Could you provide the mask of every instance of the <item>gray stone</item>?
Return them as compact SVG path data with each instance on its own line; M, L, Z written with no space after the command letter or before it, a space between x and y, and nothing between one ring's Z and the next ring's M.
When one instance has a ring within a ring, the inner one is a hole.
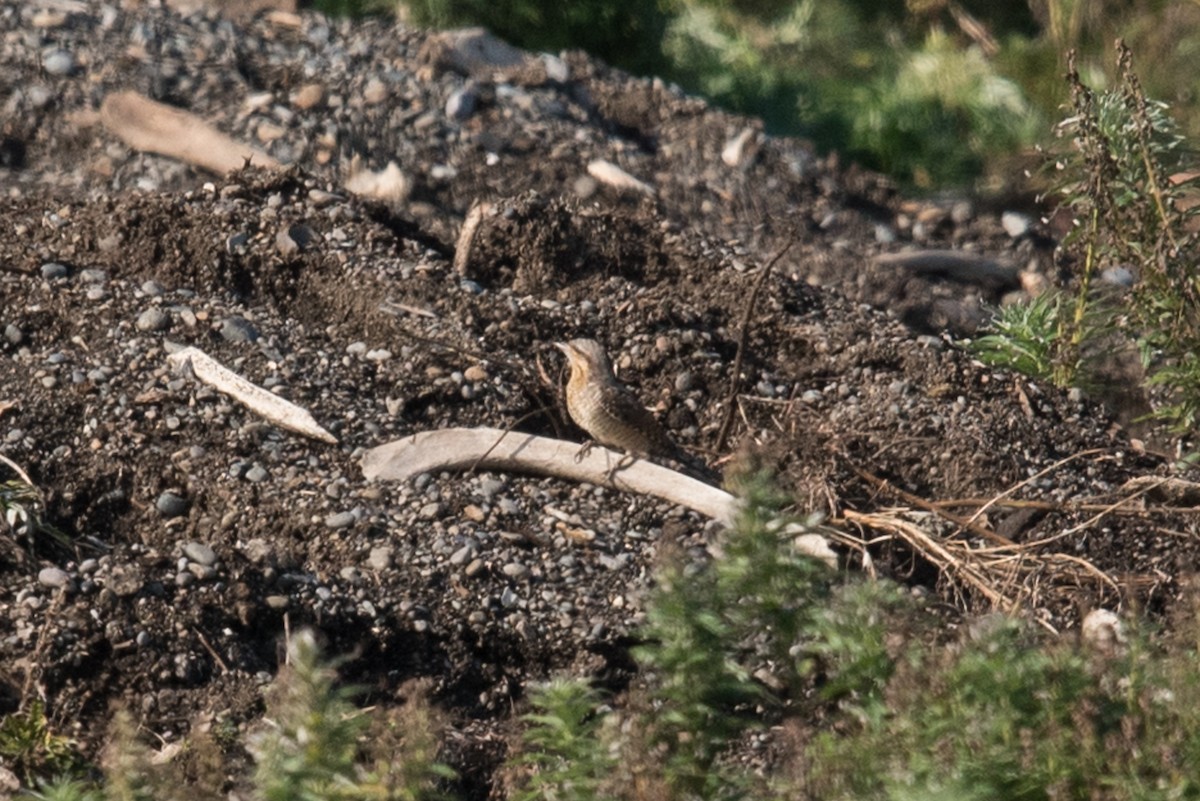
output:
M474 85L469 84L453 92L447 100L445 107L445 112L448 117L459 122L469 119L474 113L478 105L479 95Z
M47 567L40 570L38 574L38 582L44 586L57 589L68 587L71 583L71 576L65 571L56 567Z
M1119 266L1104 269L1101 273L1100 278L1103 282L1123 287L1131 287L1135 281L1135 277L1132 271L1125 267Z
M388 546L381 546L370 549L367 562L369 567L377 571L382 571L391 567L393 563L393 559L394 549Z
M191 561L202 565L211 566L215 564L217 560L217 555L213 548L203 543L191 541L184 544L182 550L184 555Z
M355 517L353 513L349 511L344 511L331 514L326 517L324 522L326 526L331 529L340 529L350 527L355 521Z
M162 516L168 519L178 517L186 513L189 505L187 499L171 491L162 492L156 501L156 507Z
M233 316L225 319L221 324L220 333L225 340L231 343L238 343L255 342L260 336L259 332L250 322L239 316Z
M477 549L474 542L469 542L457 550L451 555L449 560L452 565L462 565L473 557Z
M165 312L157 307L153 307L142 312L138 317L136 321L136 326L138 330L149 332L159 331L164 330L169 327L170 321L169 315Z
M105 283L108 279L107 273L103 270L92 268L87 268L80 271L79 277L82 282L90 284L98 284Z
M486 477L480 479L478 483L480 494L489 500L504 489L505 485L503 481L494 478Z
M16 325L11 323L5 326L4 335L6 341L13 345L18 345L22 343L24 339L24 332Z
M269 474L267 470L260 465L253 465L245 474L245 479L252 483L261 483L269 478Z
M522 564L515 562L504 564L502 571L505 575L516 580L524 580L529 576L530 572L529 568Z
M43 278L49 280L65 278L69 275L69 268L65 265L55 262L48 262L41 265L40 271Z
M49 74L58 77L70 75L74 70L76 65L74 56L69 52L58 48L47 53L43 56L42 63L43 69Z
M152 280L147 280L140 287L141 291L146 295L152 297L156 297L164 295L166 291L162 285L156 281Z
M1013 239L1017 239L1029 232L1032 225L1032 219L1027 215L1017 212L1004 212L1001 216L1001 224L1006 233Z

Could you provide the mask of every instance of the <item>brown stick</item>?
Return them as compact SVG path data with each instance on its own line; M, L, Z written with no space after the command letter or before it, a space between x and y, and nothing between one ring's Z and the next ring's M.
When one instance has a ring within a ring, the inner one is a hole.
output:
M996 543L1007 546L1016 546L1013 541L988 529L973 523L967 519L946 511L934 503L901 489L893 484L846 460L849 468L860 477L883 491L896 496L913 506L935 514L967 531Z
M748 340L751 321L757 296L775 264L791 249L795 242L795 237L791 236L783 246L764 266L749 295L743 314L738 344L730 381L730 386L727 402L727 410L718 435L715 451L718 455L724 451L733 423L737 406L737 397L740 380L740 373Z

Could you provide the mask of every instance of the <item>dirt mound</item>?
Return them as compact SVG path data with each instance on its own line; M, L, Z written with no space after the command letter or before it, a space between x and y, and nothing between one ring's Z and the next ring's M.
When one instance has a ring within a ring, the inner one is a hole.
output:
M243 33L216 17L139 10L78 14L37 36L73 55L74 71L49 76L27 47L0 50L13 116L5 129L10 201L0 212L0 446L45 494L48 519L71 540L5 541L0 585L0 637L6 713L33 692L48 699L53 724L97 748L113 703L133 710L141 727L171 741L202 720L244 726L261 714L261 688L279 668L279 640L288 627L315 626L374 705L400 704L410 679L428 679L435 702L450 713L465 792L486 796L511 712L528 682L565 669L620 686L630 678L626 638L637 628L662 537L702 555L713 525L685 510L599 488L498 473L425 475L406 486L365 482L358 463L366 449L435 426L489 425L579 439L561 410L562 361L552 342L586 335L602 341L627 381L683 444L718 465L737 452L772 463L802 508L823 511L839 524L845 566L870 567L968 609L1023 602L1055 628L1075 625L1080 607L1097 604L1163 605L1199 555L1186 513L1144 509L1145 492L1115 504L1126 481L1166 468L1164 460L1135 448L1097 406L979 364L932 331L1002 291L986 284L960 284L870 259L894 240L987 253L1023 266L1049 252L1036 231L1011 239L995 218L959 204L907 203L881 180L818 161L798 142L766 138L732 167L722 154L748 121L721 114L657 82L631 79L572 55L563 61L570 78L531 85L475 83L450 71L419 77L418 33L304 17L295 30L256 21ZM217 182L156 157L132 153L65 113L93 108L103 90L125 84L158 90L249 140L270 120L284 132L266 145L303 165L276 175L247 171ZM230 399L167 366L173 345L194 345L257 384L308 409L340 442L330 446L273 428ZM340 161L353 150L380 165L399 153L420 185L402 209L354 199L340 189ZM1031 568L965 581L938 553L903 535L906 525L942 536L951 561L986 542ZM591 158L611 158L656 185L656 196L635 198L582 179ZM491 201L463 274L452 267L459 225L474 200ZM316 111L289 106L292 92L309 80L324 80L327 105ZM448 115L446 97L475 85L480 107L463 121ZM769 256L790 239L793 248L756 289ZM716 448L732 404L734 436ZM0 19L12 31L25 12L9 8ZM730 375L748 319L740 376ZM338 152L317 158L329 134ZM843 286L853 300L813 284ZM100 55L120 41L124 58Z

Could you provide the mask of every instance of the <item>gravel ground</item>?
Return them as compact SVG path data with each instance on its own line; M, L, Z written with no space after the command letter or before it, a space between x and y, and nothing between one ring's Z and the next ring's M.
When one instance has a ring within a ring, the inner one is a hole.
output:
M451 724L445 743L466 797L487 798L526 685L558 672L587 675L618 689L630 680L629 646L662 550L704 559L716 525L680 508L596 487L501 473L423 475L409 485L365 481L359 463L367 448L440 426L489 425L581 440L560 409L563 363L552 342L585 335L603 342L629 384L684 445L720 466L734 450L774 464L801 508L822 510L853 536L852 517L922 500L992 497L1024 481L1012 497L1063 504L1039 509L993 508L980 522L1039 555L1066 554L1120 579L1115 586L1050 566L1025 588L1027 606L1046 624L1066 630L1093 604L1165 609L1198 556L1195 522L1186 513L1100 515L1071 503L1112 499L1126 480L1166 468L1092 403L977 364L942 335L977 326L981 306L1051 273L1052 236L1018 211L900 197L884 179L814 156L802 142L761 136L759 122L719 112L657 80L632 78L576 54L533 56L511 71L453 69L443 39L377 22L333 22L316 15L263 15L241 27L218 16L80 2L49 12L19 3L0 7L0 330L0 453L28 471L70 546L9 536L0 541L0 712L44 696L53 724L97 750L114 703L132 710L142 728L169 743L202 721L248 726L262 714L261 688L277 671L284 631L313 625L331 652L353 654L344 671L380 707L401 704L409 681L423 678ZM289 167L217 178L164 157L132 151L96 121L105 95L126 88L192 111L240 141L253 142ZM339 441L329 445L272 427L234 401L168 366L174 345L195 345L254 383L309 410ZM872 547L873 567L963 611L987 609L987 600L896 539ZM962 250L1013 268L999 281L875 260L913 247ZM728 452L715 452L744 313L763 264L788 240L793 244L756 296ZM358 198L343 189L353 160L375 171L395 161L412 185L402 203ZM492 204L462 271L454 268L458 232L473 201ZM610 161L653 188L653 195L611 187L588 173L594 159ZM861 551L843 546L844 570L861 569Z

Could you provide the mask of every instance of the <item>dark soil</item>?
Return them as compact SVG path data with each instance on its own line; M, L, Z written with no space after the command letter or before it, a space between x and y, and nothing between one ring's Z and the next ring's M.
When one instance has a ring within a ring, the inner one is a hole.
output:
M278 670L286 632L311 625L372 705L391 708L422 678L448 721L447 750L467 797L486 797L527 684L564 671L620 687L631 677L628 651L664 535L701 554L714 528L691 511L556 480L501 474L425 476L409 487L366 482L358 464L366 448L440 426L487 425L580 439L559 405L563 365L553 342L586 335L605 344L626 381L684 445L725 470L752 460L773 467L801 510L823 511L848 539L882 533L854 526L851 515L905 508L936 536L977 543L981 526L1027 547L1031 561L1058 553L1093 565L1051 561L1008 595L1049 627L1069 631L1092 606L1166 610L1200 554L1194 515L1138 498L1105 515L1079 505L1112 503L1130 478L1167 472L1168 461L1132 441L1100 405L979 364L953 343L1012 287L949 281L872 261L905 246L972 250L1046 276L1055 242L1036 226L1014 241L992 213L963 202L905 201L884 179L814 157L801 142L768 138L737 168L721 161L722 148L749 122L573 54L568 82L485 85L481 108L460 126L443 118L442 96L465 81L451 72L424 73L415 55L423 35L340 24L330 38L380 37L379 47L346 73L351 98L384 59L425 97L431 135L388 123L388 109L365 105L328 165L295 145L295 166L278 175L249 171L221 180L129 150L97 128L79 128L67 115L96 108L100 87L151 84L148 64L126 56L88 67L95 79L49 78L15 55L0 61L0 80L47 82L55 100L36 111L10 98L0 175L10 191L0 218L0 448L44 493L46 517L71 543L7 534L0 564L0 714L41 696L55 725L96 754L115 706L131 710L141 730L173 742L204 721L249 726L263 713L263 687ZM167 365L168 343L196 345L242 376L308 409L340 442L330 446L279 429ZM241 107L249 93L272 91L283 105L300 79L247 47L238 76L195 93L191 109L249 140ZM871 546L872 568L969 614L989 609L988 599L896 538ZM338 166L355 148L378 167L396 152L418 184L410 203L394 208L340 193ZM590 158L609 158L657 187L652 200L580 182ZM458 228L473 200L492 202L463 276L451 269ZM976 499L942 511L965 516L1000 493L1044 507L995 506L968 528L931 513L921 502ZM79 15L41 37L75 48L116 35ZM229 24L144 8L136 13L168 33ZM305 53L309 40L276 33L260 18L247 33ZM737 383L733 437L716 450L733 383ZM740 375L730 376L746 312L751 320ZM792 243L747 308L765 262ZM845 571L862 570L861 550L841 545ZM163 492L184 499L182 515L163 514ZM408 119L423 111L413 99L390 110ZM200 543L216 552L210 564L184 546ZM287 134L306 137L310 111Z

